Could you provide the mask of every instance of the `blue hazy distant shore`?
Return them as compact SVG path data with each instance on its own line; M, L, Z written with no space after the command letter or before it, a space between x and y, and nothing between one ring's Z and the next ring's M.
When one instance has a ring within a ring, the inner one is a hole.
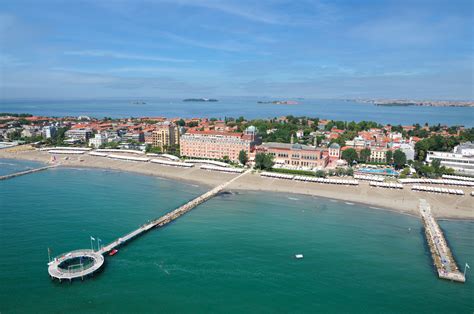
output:
M0 312L5 313L67 312L120 313L140 312L187 313L218 312L227 313L296 312L339 312L471 313L474 308L474 283L469 272L467 284L458 284L437 279L418 218L307 196L249 192L221 195L205 203L166 227L152 231L122 248L116 256L108 258L103 272L86 281L60 284L49 279L46 268L48 246L56 255L74 249L90 247L89 236L95 236L107 243L148 220L162 215L204 191L202 187L159 178L114 171L83 169L58 168L0 182ZM441 221L459 265L474 264L474 221ZM32 165L21 161L1 160L4 171L13 171ZM304 254L304 260L295 260L294 254Z
M299 104L293 105L263 104L256 104L260 100L269 100L269 98L235 97L218 97L219 102L184 102L180 99L137 98L123 99L67 100L0 100L0 112L29 113L36 115L53 116L73 116L86 115L99 118L104 117L115 117L164 116L169 118L176 117L214 117L218 118L243 116L247 118L270 118L285 115L306 116L337 120L352 121L370 120L385 124L409 124L420 123L456 125L474 126L474 107L427 107L411 106L407 107L377 106L371 104L340 100L311 99L297 100ZM147 102L144 104L133 104L137 100Z

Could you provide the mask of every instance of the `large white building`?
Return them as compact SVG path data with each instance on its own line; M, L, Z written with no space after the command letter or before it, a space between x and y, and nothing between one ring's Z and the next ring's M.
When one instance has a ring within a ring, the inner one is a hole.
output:
M91 137L93 133L91 129L87 128L81 128L79 129L71 129L65 132L65 136L70 139L73 140L86 141Z
M107 143L107 136L106 138L105 134L99 133L97 134L95 134L94 138L90 138L89 141L89 146L96 147L94 148L98 148L102 145Z
M440 160L441 165L451 168L458 172L463 172L467 174L474 174L474 155L472 151L474 147L473 143L463 143L455 148L453 152L442 152L428 151L426 158L426 162L430 163L436 159Z
M454 153L463 155L464 156L474 156L474 142L465 142L455 147L453 151L454 151Z
M408 160L414 160L415 155L415 151L414 146L413 144L404 143L395 146L392 148L401 150L404 154L405 153L407 161Z
M57 130L55 126L44 126L42 130L43 137L48 138L49 138L53 137L56 133Z

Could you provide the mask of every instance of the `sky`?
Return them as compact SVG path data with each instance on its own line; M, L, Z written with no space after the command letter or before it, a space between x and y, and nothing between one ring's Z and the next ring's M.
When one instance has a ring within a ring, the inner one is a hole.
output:
M474 0L456 0L442 1L432 0L390 1L376 0L290 1L274 0L246 1L180 0L56 0L1 0L0 5L0 99L30 98L61 99L120 97L208 97L231 96L334 98L391 98L473 100L474 88Z

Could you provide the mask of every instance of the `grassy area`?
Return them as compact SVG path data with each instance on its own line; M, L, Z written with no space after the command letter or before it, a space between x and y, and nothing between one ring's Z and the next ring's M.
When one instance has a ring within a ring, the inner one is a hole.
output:
M316 175L315 172L311 171L300 170L286 169L278 168L274 168L270 171L274 172L290 174L301 175L314 176Z

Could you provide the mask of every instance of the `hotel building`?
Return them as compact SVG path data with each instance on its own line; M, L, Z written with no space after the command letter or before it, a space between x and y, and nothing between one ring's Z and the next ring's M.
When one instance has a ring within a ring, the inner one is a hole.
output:
M440 160L441 165L451 168L458 172L474 175L474 155L472 152L474 145L471 143L464 143L454 149L454 153L444 152L428 151L426 158L426 162L430 163L436 159Z
M389 151L385 148L377 147L373 147L370 151L370 161L375 162L381 163L385 163L387 160L387 151Z
M288 168L314 169L326 167L329 161L329 157L325 150L306 145L269 142L271 143L264 143L257 148L257 152L271 154L274 158L274 162Z
M222 159L226 156L233 161L238 161L238 157L241 150L245 151L249 155L258 143L257 132L256 128L251 126L252 127L247 128L244 133L236 133L213 131L203 131L191 130L180 136L180 153L182 156L214 159Z

